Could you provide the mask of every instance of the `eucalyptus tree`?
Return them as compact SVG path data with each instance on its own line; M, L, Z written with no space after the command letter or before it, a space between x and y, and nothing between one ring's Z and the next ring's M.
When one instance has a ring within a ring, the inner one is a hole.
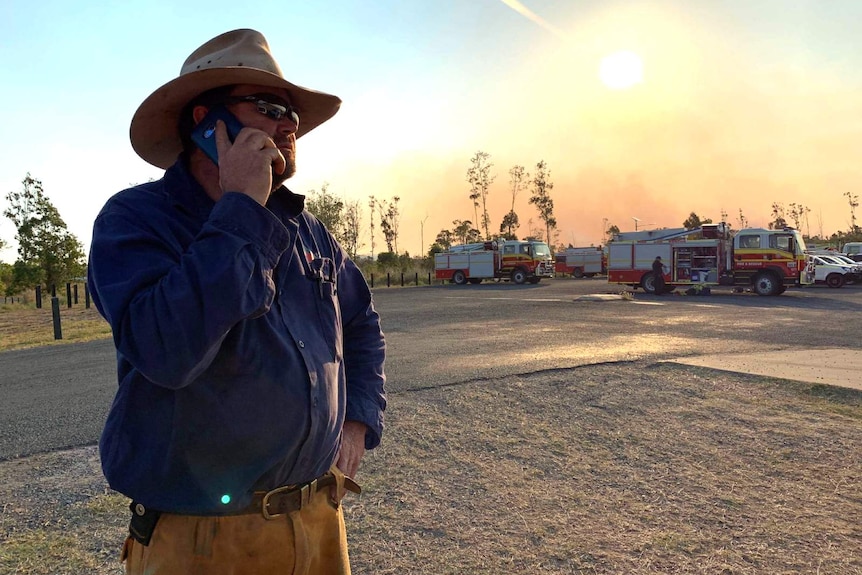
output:
M41 181L33 177L28 173L22 181L23 189L19 191L12 191L7 194L6 199L9 205L3 213L15 226L17 231L15 238L18 243L18 259L13 267L13 283L15 289L24 289L43 283L47 286L55 285L85 274L85 256L82 243L68 229L58 210L45 195Z
M551 246L552 238L552 230L556 228L557 222L553 212L554 208L554 203L550 193L554 186L550 179L550 171L543 159L536 166L536 171L532 179L532 194L528 203L535 205L539 213L539 217L545 223L546 241Z
M486 241L491 239L490 230L490 219L487 208L487 200L489 189L495 178L490 172L493 164L489 162L490 155L486 152L478 151L471 159L471 167L467 172L467 180L470 184L471 188L470 198L473 202L474 206L474 215L478 221L478 214L479 200L481 200L482 209L481 226L484 229Z

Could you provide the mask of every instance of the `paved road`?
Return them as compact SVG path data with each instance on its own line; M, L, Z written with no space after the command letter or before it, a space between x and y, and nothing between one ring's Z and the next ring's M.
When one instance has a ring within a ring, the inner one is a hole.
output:
M0 353L0 459L8 458L61 448L90 444L97 438L116 387L115 354L111 339L80 344L56 345L10 352Z
M766 298L716 289L710 297L650 296L638 292L631 301L613 296L620 290L600 279L582 280L561 279L536 285L491 284L376 290L375 297L387 336L389 389L392 393L465 381L608 362L650 362L705 355L822 348L846 349L848 359L858 355L862 317L862 288L853 286L837 290L816 287L789 291L780 297ZM51 450L95 443L115 391L114 351L110 339L95 342L0 353L0 460ZM806 351L814 362L820 361L816 352Z

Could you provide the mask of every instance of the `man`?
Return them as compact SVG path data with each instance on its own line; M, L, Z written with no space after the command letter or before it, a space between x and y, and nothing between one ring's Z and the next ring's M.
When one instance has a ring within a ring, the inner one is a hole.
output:
M652 270L654 279L655 295L664 295L665 291L664 268L661 257L657 256L652 264Z
M133 147L144 160L167 171L162 179L125 190L109 200L95 221L88 280L98 309L110 323L117 351L119 387L100 441L103 470L112 488L132 498L130 533L123 550L127 573L342 574L350 572L340 500L347 490L359 492L353 478L365 451L380 443L385 405L384 340L368 287L362 275L324 226L303 208L305 200L282 185L295 171L296 139L332 117L341 105L338 97L300 87L285 80L261 33L238 29L210 40L188 57L178 77L155 91L137 110L129 130ZM223 106L245 126L232 143L222 120L215 124L216 163L192 142L192 131L211 109Z

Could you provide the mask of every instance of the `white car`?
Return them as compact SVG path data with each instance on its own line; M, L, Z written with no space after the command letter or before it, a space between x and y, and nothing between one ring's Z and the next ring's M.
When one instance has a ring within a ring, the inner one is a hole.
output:
M840 253L836 253L832 255L833 258L838 260L841 262L851 266L855 266L858 268L862 269L862 262L854 260L850 257L844 254Z
M829 256L809 255L805 272L808 276L809 281L816 283L823 283L832 288L841 288L847 281L851 279L855 270L847 265L842 265L836 261L829 259Z
M834 263L841 266L845 266L850 268L850 272L845 275L845 279L854 283L862 281L862 262L857 262L839 253L834 253L826 255L819 254L820 257L826 260L830 263Z

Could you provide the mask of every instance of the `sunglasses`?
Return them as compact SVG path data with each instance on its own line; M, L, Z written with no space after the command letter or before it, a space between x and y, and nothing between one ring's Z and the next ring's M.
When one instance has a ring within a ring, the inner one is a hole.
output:
M269 99L278 98L268 94L254 94L245 96L234 96L225 98L224 104L232 104L246 102L255 104L258 112L275 121L280 121L287 117L298 127L300 121L298 111L295 107L285 103L281 104L269 101Z

